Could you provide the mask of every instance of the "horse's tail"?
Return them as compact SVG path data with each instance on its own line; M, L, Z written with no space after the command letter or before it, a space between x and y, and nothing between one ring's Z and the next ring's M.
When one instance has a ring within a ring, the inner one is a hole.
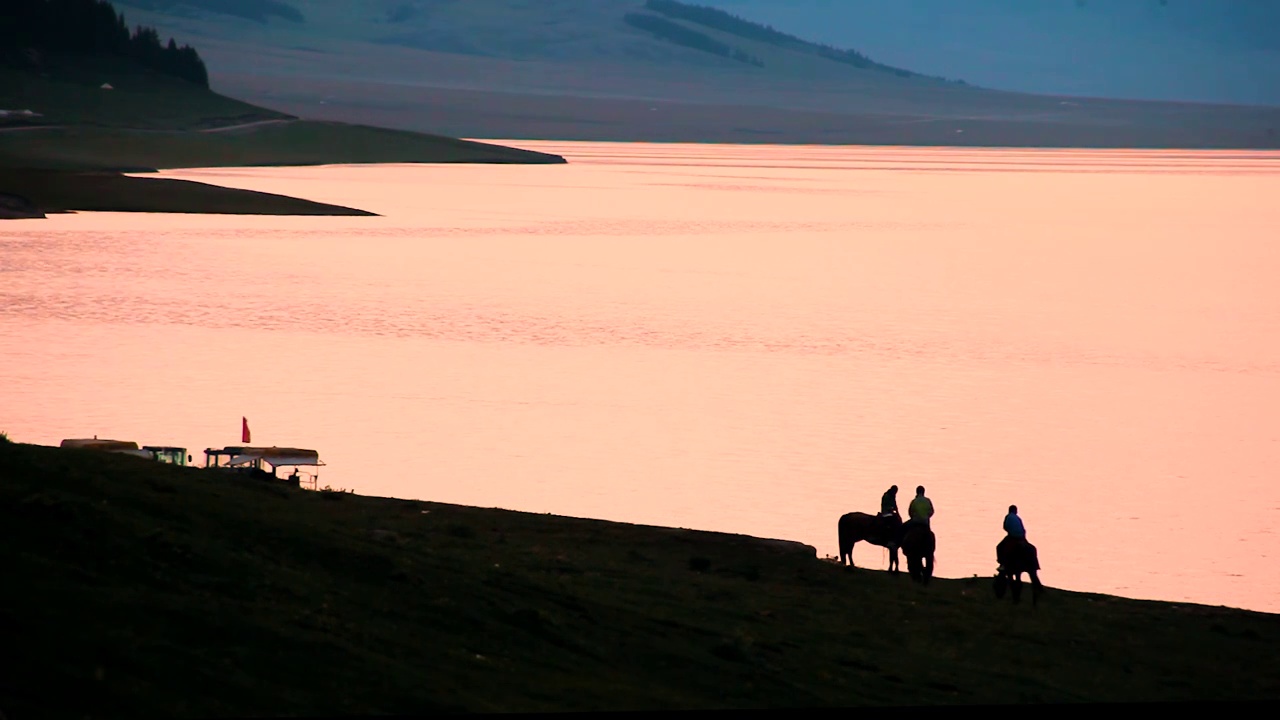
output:
M853 546L856 540L853 529L848 525L852 519L847 515L840 518L838 525L838 543L842 557L852 553Z

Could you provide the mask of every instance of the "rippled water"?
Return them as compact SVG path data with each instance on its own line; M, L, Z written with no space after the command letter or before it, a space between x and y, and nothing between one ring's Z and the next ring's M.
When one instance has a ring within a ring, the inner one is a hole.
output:
M568 157L565 166L384 166L188 171L169 175L361 207L382 218L291 218L87 213L0 224L0 429L18 441L48 444L93 435L188 447L201 463L204 448L239 444L240 417L248 417L253 444L318 448L325 463L319 483L375 494L796 539L836 556L836 519L848 510L876 511L882 491L897 483L902 511L919 483L937 507L938 576L991 575L1005 509L1016 502L1052 587L1280 611L1277 467L1280 463L1280 154L757 147L519 142ZM884 569L884 550L859 544L857 564Z

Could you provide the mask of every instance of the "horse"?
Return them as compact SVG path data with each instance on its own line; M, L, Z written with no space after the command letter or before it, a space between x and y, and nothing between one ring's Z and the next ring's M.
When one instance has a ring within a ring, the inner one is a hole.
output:
M936 545L936 537L930 528L924 525L915 525L906 529L902 536L900 545L908 561L908 571L912 579L927 585L932 576L934 568L934 556Z
M997 599L1002 599L1007 589L1011 589L1012 602L1016 604L1020 601L1022 586L1022 573L1028 573L1032 583L1032 601L1035 606L1044 589L1038 577L1039 566L1037 548L1024 539L1018 540L1006 539L997 545L997 556L999 567L994 580L994 591Z
M887 548L890 552L889 571L895 573L899 571L898 549L903 522L897 515L886 517L857 512L851 512L840 517L838 524L838 536L841 565L854 566L853 557L853 545L859 541Z

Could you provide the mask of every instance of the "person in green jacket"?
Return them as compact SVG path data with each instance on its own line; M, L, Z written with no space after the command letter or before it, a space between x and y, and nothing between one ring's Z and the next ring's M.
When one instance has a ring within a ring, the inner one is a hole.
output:
M923 486L917 486L916 495L908 505L909 519L903 528L904 532L912 527L917 525L929 528L930 520L934 513L933 503L925 495L925 490Z

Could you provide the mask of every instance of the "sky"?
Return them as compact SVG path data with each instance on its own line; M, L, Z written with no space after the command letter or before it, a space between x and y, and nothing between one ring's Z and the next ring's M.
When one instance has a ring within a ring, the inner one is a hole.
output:
M1280 0L884 0L689 0L697 4L710 5L806 39L859 50L875 60L930 75L939 75L997 89L1089 96L1280 105Z

